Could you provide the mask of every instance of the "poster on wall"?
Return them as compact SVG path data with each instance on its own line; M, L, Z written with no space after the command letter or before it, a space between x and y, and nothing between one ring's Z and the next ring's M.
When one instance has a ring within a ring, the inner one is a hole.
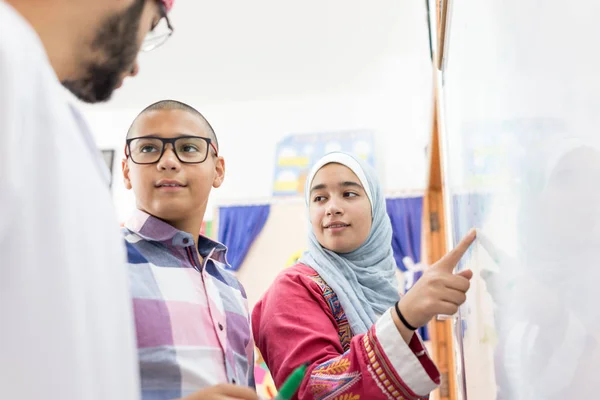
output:
M289 135L277 144L276 152L274 182L273 187L273 196L295 196L303 194L305 181L311 165L324 155L334 151L344 151L361 158L371 165L375 165L375 149L372 131L362 130L358 131L346 131L326 133L305 134Z

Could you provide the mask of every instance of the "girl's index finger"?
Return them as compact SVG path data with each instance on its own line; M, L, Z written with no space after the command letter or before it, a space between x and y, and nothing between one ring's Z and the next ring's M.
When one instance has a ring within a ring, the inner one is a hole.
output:
M452 273L454 269L460 260L469 248L476 238L476 233L475 229L471 229L465 237L463 237L456 247L439 260L433 267L441 270L445 272Z

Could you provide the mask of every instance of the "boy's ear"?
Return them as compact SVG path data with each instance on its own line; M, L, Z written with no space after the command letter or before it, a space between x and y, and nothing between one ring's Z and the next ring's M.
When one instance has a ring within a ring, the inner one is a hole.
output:
M219 156L216 160L215 165L215 171L216 173L213 182L213 183L212 187L217 188L221 186L224 180L225 172L225 162L223 157Z
M122 169L124 184L126 188L126 189L131 190L132 188L131 182L129 176L130 171L129 168L128 164L127 159L123 159L122 162Z

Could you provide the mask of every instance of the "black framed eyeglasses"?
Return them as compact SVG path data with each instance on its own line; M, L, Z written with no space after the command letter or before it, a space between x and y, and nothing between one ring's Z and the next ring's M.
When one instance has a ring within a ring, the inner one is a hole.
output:
M174 29L172 26L168 17L167 11L163 3L159 1L159 6L161 11L162 17L159 21L157 25L147 34L143 42L140 50L143 52L148 52L153 50L163 45L170 37L173 33Z
M137 164L153 164L158 162L163 155L167 144L171 144L174 152L179 161L186 164L198 164L204 162L208 156L209 148L212 147L216 156L218 156L217 150L210 138L194 136L183 136L175 138L162 138L154 136L147 136L145 137L130 138L126 140L125 156L130 157L133 162Z

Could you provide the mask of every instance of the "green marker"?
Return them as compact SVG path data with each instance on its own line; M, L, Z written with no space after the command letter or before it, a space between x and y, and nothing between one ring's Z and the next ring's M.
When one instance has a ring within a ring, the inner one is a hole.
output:
M306 371L308 367L308 364L303 364L292 372L283 384L279 390L274 400L291 400L296 393L300 387L304 378Z

